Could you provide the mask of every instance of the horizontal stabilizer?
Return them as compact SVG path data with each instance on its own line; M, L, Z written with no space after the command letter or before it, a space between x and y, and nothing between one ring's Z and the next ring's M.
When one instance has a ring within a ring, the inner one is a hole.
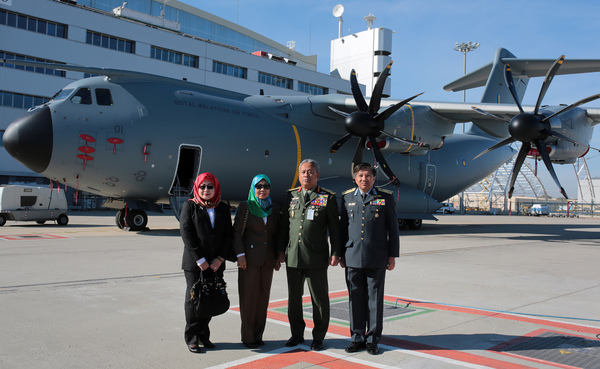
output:
M512 58L500 58L502 64L509 64L512 70L514 75L525 75L530 78L533 77L544 77L549 68L555 61L555 59L534 59ZM488 79L493 64L490 63L444 86L444 90L455 92L480 87L485 85ZM561 67L556 75L578 74L581 73L600 72L600 59L565 59Z

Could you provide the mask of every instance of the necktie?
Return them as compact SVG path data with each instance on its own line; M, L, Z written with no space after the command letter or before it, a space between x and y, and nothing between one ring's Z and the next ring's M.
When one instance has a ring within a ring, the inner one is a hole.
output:
M306 205L307 204L310 202L310 195L308 191L306 191L304 200Z
M362 194L362 198L363 202L366 200L367 194Z

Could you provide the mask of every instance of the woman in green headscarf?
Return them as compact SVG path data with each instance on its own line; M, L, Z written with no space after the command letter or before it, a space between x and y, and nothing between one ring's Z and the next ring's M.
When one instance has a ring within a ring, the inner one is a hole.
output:
M276 257L280 217L279 207L271 201L270 194L271 180L265 175L259 174L252 181L247 201L240 203L234 222L234 229L233 244L239 270L238 277L241 324L241 340L249 349L264 345L263 334L266 324L267 312L274 269L279 271L280 263Z

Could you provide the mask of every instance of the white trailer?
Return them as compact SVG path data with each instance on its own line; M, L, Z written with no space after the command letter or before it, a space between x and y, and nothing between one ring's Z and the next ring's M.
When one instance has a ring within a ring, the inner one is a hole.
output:
M39 224L43 224L49 220L54 220L60 225L67 225L69 220L66 214L68 207L64 190L42 187L15 185L0 185L0 226L3 226L8 220L19 221L34 221Z

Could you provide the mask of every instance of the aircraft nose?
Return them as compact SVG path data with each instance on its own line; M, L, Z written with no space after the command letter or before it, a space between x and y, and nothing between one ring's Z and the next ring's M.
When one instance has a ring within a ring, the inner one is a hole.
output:
M8 126L3 136L2 141L3 145L9 154L30 169L38 173L42 173L47 169L52 155L53 145L53 134L51 113L49 107L44 106L27 113L28 114L16 120Z

